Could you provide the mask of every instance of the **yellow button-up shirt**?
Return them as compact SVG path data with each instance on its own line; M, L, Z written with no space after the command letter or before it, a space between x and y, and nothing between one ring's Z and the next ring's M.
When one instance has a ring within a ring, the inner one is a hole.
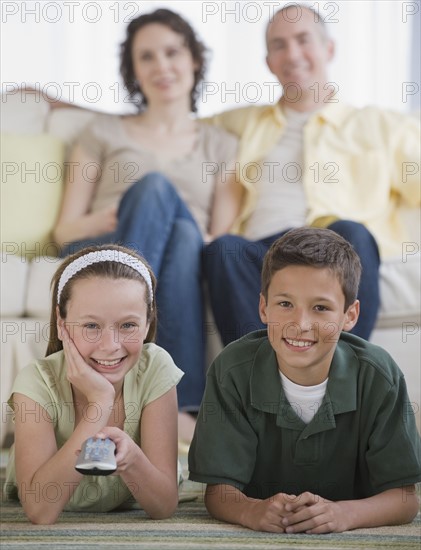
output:
M327 226L336 219L353 220L365 224L377 240L382 257L401 254L402 244L407 239L400 206L405 205L414 207L420 205L420 124L414 117L370 107L359 109L335 103L330 103L310 117L304 129L303 184L307 202L307 225ZM255 176L256 172L255 163L263 162L269 152L281 137L286 127L286 119L278 103L274 105L246 107L224 112L207 120L222 127L240 137L237 168L238 175L246 190L241 213L236 225L236 231L240 233L253 209L256 197ZM253 176L247 177L248 169Z

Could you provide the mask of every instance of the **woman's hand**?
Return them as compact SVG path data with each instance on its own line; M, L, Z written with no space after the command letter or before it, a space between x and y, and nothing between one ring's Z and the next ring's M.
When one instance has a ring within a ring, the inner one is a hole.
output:
M112 384L107 379L86 363L76 347L63 323L61 330L61 335L66 362L67 374L67 378L72 385L87 398L88 403L94 403L108 407L112 405L115 394L115 390Z

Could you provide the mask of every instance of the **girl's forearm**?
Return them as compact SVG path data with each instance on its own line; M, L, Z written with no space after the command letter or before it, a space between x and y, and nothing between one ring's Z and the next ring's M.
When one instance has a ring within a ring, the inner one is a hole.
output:
M136 457L132 464L125 471L121 473L121 477L138 503L147 513L153 519L162 519L171 516L177 507L178 501L178 485L176 476L171 476L161 471L152 464L141 449L137 446Z
M76 452L81 448L83 442L88 438L93 436L107 424L109 415L103 414L95 421L90 421L86 419L81 420L69 440L44 464L36 471L30 482L18 482L19 497L25 512L30 521L37 524L54 524L72 496L82 479L82 475L75 470L77 456Z

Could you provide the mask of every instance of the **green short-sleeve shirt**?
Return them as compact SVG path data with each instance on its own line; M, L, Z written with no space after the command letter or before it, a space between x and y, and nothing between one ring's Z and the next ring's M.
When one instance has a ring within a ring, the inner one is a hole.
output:
M75 414L71 386L66 377L65 358L62 350L45 358L32 363L20 371L13 385L12 394L16 392L27 396L42 406L42 413L52 420L59 450L70 437L74 429ZM144 344L141 355L137 363L125 376L123 391L125 414L124 430L140 447L140 418L144 407L164 394L177 384L183 375L182 371L176 367L170 355L163 349L152 343ZM108 512L124 504L131 504L133 498L128 488L119 476L84 476L66 506L64 510L79 511ZM14 449L12 445L6 471L5 493L8 498L17 498L17 494ZM91 419L103 413L99 407L90 406L82 413ZM13 406L12 396L9 401L9 405ZM14 411L15 416L22 411Z
M287 400L281 384L276 356L267 338L266 331L256 331L225 347L208 370L206 387L189 456L190 479L207 484L228 484L236 487L248 496L265 499L279 492L298 495L308 490L330 500L356 499L368 497L389 489L413 484L421 480L420 439L407 393L403 374L386 351L353 335L342 333L333 357L325 396L314 418L306 425L300 417L296 407Z

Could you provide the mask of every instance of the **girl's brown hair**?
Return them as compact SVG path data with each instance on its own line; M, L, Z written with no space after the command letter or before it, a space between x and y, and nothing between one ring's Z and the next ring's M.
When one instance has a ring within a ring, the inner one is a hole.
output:
M59 305L57 299L57 292L60 279L66 267L78 258L92 252L98 252L102 250L113 250L123 252L130 255L143 263L148 270L151 278L152 286L152 299L148 301L148 292L145 292L145 300L147 307L147 320L150 324L148 333L144 342L154 342L156 337L157 317L155 299L156 280L152 271L149 265L142 256L130 249L119 245L111 244L87 247L67 257L60 265L53 277L51 284L52 292L52 306L50 320L50 331L49 342L47 347L46 356L61 350L63 347L62 343L58 336L57 325L57 305L62 319L66 319L67 313L67 306L72 294L72 289L76 281L96 277L115 279L121 279L138 280L147 288L146 282L140 274L134 268L116 261L105 261L91 264L77 272L71 278L65 285L61 292Z

